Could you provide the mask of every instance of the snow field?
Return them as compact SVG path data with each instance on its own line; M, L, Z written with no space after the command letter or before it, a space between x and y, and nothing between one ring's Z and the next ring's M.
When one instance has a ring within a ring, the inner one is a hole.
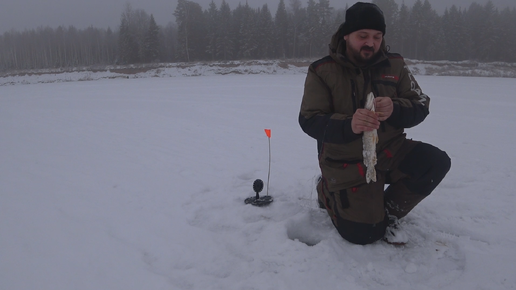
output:
M513 152L516 102L512 92L516 91L516 83L512 79L416 76L425 93L431 97L430 116L420 125L407 131L409 137L430 143L446 151L452 159L452 169L439 187L402 221L410 236L410 244L400 249L380 242L365 246L351 245L339 236L325 212L317 208L314 185L318 170L315 141L302 132L297 122L304 81L304 74L240 75L101 80L0 87L0 289L321 289L333 287L350 289L513 289L516 285L513 266L516 261L515 196L516 157ZM271 147L272 161L269 193L276 199L269 208L257 208L244 204L244 198L253 195L252 182L258 178L267 181L268 143L264 128L272 129Z

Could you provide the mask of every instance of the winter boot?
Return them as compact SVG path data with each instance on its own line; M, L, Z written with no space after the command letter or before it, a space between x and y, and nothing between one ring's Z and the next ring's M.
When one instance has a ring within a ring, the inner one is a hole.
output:
M394 215L390 215L388 216L389 220L389 223L386 229L386 232L384 237L383 240L388 243L397 246L402 246L408 243L408 235L401 225L397 217L393 216Z

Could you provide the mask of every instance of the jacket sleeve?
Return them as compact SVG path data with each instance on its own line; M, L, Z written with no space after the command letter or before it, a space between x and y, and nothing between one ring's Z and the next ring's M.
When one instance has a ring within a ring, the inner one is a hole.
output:
M310 65L304 87L304 93L299 116L299 123L303 131L310 136L320 142L335 143L340 144L352 141L361 137L361 135L354 134L351 129L351 117L343 114L334 113L333 106L333 101L331 91L320 76L316 73L314 65Z
M390 124L399 128L408 128L416 126L424 120L429 113L429 107L430 99L427 95L423 93L419 85L410 71L408 67L403 60L403 67L397 90L397 96L393 98L393 112L391 116L387 121Z

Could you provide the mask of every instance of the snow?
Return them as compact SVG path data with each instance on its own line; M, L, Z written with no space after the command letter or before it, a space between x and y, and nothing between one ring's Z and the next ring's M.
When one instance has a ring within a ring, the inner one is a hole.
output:
M291 73L210 75L193 77L106 78L95 81L61 82L0 86L0 289L329 289L515 289L516 285L515 181L516 173L514 148L516 119L515 80L505 78L417 76L420 85L431 98L431 114L422 124L407 131L409 137L436 145L452 157L452 169L439 187L401 222L411 238L407 247L396 247L380 242L365 246L353 245L341 239L325 212L317 208L314 184L318 171L315 141L302 132L297 122L305 75L295 70ZM267 180L268 162L268 139L263 131L272 128L271 147L272 160L269 193L276 199L269 207L259 208L244 204L244 199L253 195L252 184L256 178ZM31 77L21 77L16 80L21 83Z
M87 81L106 79L129 78L170 77L193 76L205 76L235 74L305 74L310 61L291 61L285 62L272 60L268 61L264 60L254 60L252 61L234 61L203 63L170 63L142 65L111 66L95 68L75 68L69 71L65 71L62 69L50 69L32 70L0 74L0 86L11 85L45 83Z
M133 65L82 67L67 69L43 69L8 72L0 72L0 86L12 85L46 83L88 81L107 79L125 79L159 77L206 76L236 74L272 74L276 75L293 74L300 74L305 75L309 64L314 60L258 60L197 63L165 63ZM456 76L494 77L509 78L516 78L516 63L497 62L487 63L481 63L474 61L426 61L406 59L406 63L415 75Z

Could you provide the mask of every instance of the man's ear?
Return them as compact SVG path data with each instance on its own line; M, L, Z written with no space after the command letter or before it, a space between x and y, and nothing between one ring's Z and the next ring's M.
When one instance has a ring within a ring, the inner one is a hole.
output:
M344 36L344 40L347 41L349 37L349 34Z

